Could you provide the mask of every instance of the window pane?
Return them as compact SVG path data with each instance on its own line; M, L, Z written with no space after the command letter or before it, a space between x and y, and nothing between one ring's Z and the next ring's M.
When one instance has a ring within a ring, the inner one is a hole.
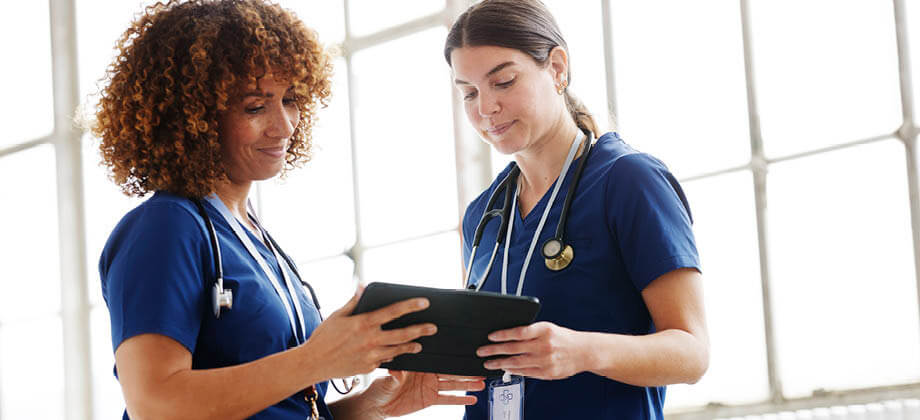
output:
M93 307L90 313L91 341L94 411L94 418L100 420L121 418L125 405L120 386L113 373L114 357L112 347L109 312L103 303Z
M353 105L356 128L362 238L368 245L456 227L458 219L456 176L452 122L449 70L440 53L446 35L444 28L434 28L357 53L354 59L356 101ZM381 65L381 63L413 63L409 72L405 66Z
M742 42L738 2L687 2L679 0L649 2L612 0L613 47L618 111L617 121L621 122L622 136L629 143L662 159L679 178L742 164L749 160L750 148Z
M872 0L855 0L844 2L832 0L799 1L795 0L751 1L752 40L757 91L765 150L771 156L780 156L849 141L876 136L894 131L901 125L895 32L892 3Z
M0 410L0 418L9 419L64 419L64 377L62 331L60 319L55 317L17 323L0 325L0 387L2 391L2 402Z
M445 8L445 0L401 0L399 3L375 0L347 0L349 7L349 16L352 35L357 36L365 35L385 29L419 17L439 12ZM436 50L439 54L442 50Z
M333 81L333 97L329 107L319 112L317 124L313 133L312 160L303 167L289 172L287 179L275 179L260 183L259 190L261 205L259 209L268 229L290 255L297 260L340 254L353 245L355 238L354 200L347 103L348 94L344 61L340 60L336 62L336 76Z
M910 221L903 146L895 141L885 141L776 164L771 167L768 185L772 292L774 297L779 369L787 397L807 396L814 390L887 385L920 379L920 344L916 282L913 266Z
M10 59L0 69L0 80L6 81L4 88L4 100L0 102L0 115L4 115L4 135L0 137L0 148L42 137L53 132L54 120L49 6L48 1L32 1L17 4L16 10L9 9L0 15L0 36L4 40L3 47L4 55Z
M604 60L601 1L575 2L564 0L549 0L544 2L555 18L569 47L569 62L572 81L568 90L585 104L587 108L593 115L602 133L608 127L605 66Z
M117 40L128 27L135 16L141 13L146 5L154 4L155 0L76 0L76 16L78 60L80 83L81 101L98 90L97 81L105 75L106 68L112 61L116 53L114 49Z
M769 396L764 335L763 314L753 186L750 172L745 171L690 182L683 184L694 216L694 229L702 264L706 315L711 342L710 367L698 384L670 386L667 395L667 406L671 408L694 405L699 406L712 402L739 404L765 400Z
M121 218L129 211L141 203L143 199L129 197L121 193L120 188L108 178L107 172L101 163L101 158L98 151L99 140L87 136L83 137L82 147L84 187L84 201L86 208L86 246L88 290L91 304L104 304L101 292L101 286L98 268L99 259L106 240Z
M288 0L281 3L283 7L293 10L302 21L310 28L316 30L322 43L327 45L334 43L343 41L345 37L344 10L344 0L326 1L310 1Z
M451 288L462 288L462 264L460 256L460 241L458 232L449 232L444 234L368 250L365 254L364 272L366 279L362 279L366 283L378 281L430 287Z
M43 145L0 158L0 192L0 197L10 198L17 197L22 198L0 207L0 220L4 221L0 245L0 252L4 262L0 267L0 322L56 313L60 307L60 279L55 157L53 147L49 145Z
M353 276L354 266L352 260L344 256L340 256L298 265L301 274L308 283L313 287L321 306L321 311L324 317L327 317L340 308L354 295L357 284Z
M907 52L910 59L913 102L913 112L915 120L920 116L920 83L920 5L916 2L903 2L904 6L905 16L903 17L907 27L908 43L909 48Z

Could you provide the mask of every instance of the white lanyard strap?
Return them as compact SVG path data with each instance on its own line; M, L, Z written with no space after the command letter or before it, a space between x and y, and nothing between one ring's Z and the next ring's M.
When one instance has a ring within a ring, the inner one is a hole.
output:
M301 338L297 331L297 327L293 312L283 290L280 285L275 275L254 245L240 223L230 212L226 206L216 195L212 194L205 199L218 210L250 254L256 261L270 281L284 307L288 317L293 333L298 344L302 342ZM276 257L292 301L294 302L302 331L305 333L305 325L304 320L297 295L287 274L282 265L282 259L277 256L277 252L275 252ZM261 226L257 224L261 231ZM269 248L274 251L274 247Z
M306 338L305 324L303 310L294 285L290 275L288 273L289 269L293 273L293 268L289 266L287 260L280 255L280 251L273 245L267 231L262 225L250 203L249 208L251 212L250 214L256 226L260 231L262 235L264 243L273 253L278 263L287 288L291 295L301 328L301 333L303 336L303 340L298 342L304 342ZM284 266L288 266L288 270L284 270Z
M584 136L581 130L577 130L577 134L570 147L570 149L542 215L532 239L521 269L517 286L516 295L521 296L526 273L530 261L534 250L546 220L559 190L563 182L568 169L573 161L576 152ZM511 238L514 222L517 216L516 209L516 204L519 193L519 182L515 187L515 191L512 202L511 214L505 240L505 245L501 276L501 290L502 294L507 294L507 276L508 254L511 242Z

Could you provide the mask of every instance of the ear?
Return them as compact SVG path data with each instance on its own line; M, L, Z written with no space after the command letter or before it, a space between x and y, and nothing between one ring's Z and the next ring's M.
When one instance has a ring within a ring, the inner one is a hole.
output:
M553 77L554 83L557 85L568 85L569 80L568 61L568 55L566 50L560 46L556 46L550 51L548 59L549 68Z

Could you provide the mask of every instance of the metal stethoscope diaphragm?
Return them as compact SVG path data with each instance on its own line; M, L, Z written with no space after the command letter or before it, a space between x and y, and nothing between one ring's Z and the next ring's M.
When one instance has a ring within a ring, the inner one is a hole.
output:
M475 231L472 244L472 250L467 264L466 277L469 287L479 290L490 272L500 244L504 243L508 225L511 220L511 203L515 198L513 187L517 182L521 169L512 161L512 166L505 178L498 184L489 197L485 209ZM574 248L565 242L565 228L570 208L579 182L592 148L591 136L586 136L584 142L584 152L569 186L564 204L557 225L555 235L544 242L541 249L545 265L549 270L556 271L562 270L569 266L574 258ZM473 262L484 232L485 226L495 217L499 217L500 223L493 249L484 273L474 287L470 282ZM493 208L500 194L505 197L501 208Z

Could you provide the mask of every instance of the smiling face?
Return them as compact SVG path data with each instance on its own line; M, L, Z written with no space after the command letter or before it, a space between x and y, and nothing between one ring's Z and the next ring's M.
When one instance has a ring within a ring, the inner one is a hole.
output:
M528 149L547 140L558 125L561 118L567 118L567 113L563 97L556 92L556 87L565 71L565 56L560 63L555 50L547 66L540 65L528 55L515 49L492 46L468 46L454 49L451 53L451 64L456 86L462 96L467 117L482 138L502 154L514 154Z
M273 177L279 173L284 165L290 138L293 134L300 118L300 113L289 84L278 83L269 74L259 80L257 86L249 86L228 104L228 109L222 113L219 119L223 159L230 182L237 184L242 184Z

